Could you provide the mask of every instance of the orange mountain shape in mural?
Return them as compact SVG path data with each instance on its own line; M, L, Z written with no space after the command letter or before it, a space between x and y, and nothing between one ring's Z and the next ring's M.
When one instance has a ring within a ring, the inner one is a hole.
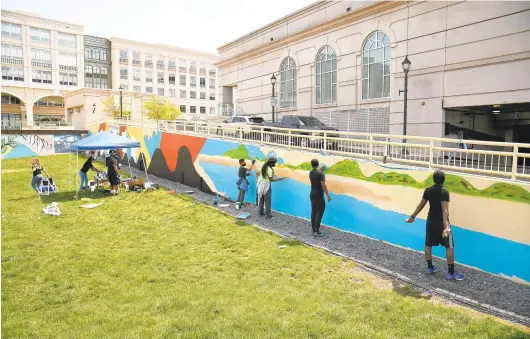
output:
M160 144L160 149L164 156L167 166L170 171L174 171L177 167L178 155L179 151L182 146L186 146L190 153L192 162L196 162L195 161L206 140L205 138L175 134L167 133L162 133Z

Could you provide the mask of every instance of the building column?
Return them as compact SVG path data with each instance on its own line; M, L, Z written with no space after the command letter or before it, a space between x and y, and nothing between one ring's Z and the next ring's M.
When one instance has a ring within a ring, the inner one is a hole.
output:
M237 109L237 86L233 86L235 87L232 87L232 104L233 102L234 115L236 115Z
M136 111L136 97L132 96L134 97L131 97L130 115L130 119L132 120L136 120L138 116L138 115Z
M26 120L27 126L33 126L33 105L27 104L26 103L25 108Z

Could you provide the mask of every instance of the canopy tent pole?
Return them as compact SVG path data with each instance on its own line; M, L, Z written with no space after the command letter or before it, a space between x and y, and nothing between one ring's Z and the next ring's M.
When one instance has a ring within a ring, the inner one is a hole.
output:
M128 165L130 173L130 177L131 179L133 178L132 171L130 164L129 156L126 152L127 155Z
M68 174L69 172L68 179L68 189L70 192L71 188L71 174L69 174L73 171L71 171L72 163L71 157L72 153L70 150L69 155L69 169Z
M147 171L147 166L145 156L143 153L143 152L141 153L143 157L144 170L146 177L147 182L149 182Z
M77 200L78 198L78 176L76 173L76 185L75 189L76 189L75 199ZM76 168L79 168L79 153L77 150L76 155Z

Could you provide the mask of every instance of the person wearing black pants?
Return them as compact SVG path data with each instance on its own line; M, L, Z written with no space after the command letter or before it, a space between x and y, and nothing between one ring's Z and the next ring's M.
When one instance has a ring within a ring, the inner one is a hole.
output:
M309 173L309 177L311 184L310 200L311 202L311 222L313 234L315 236L323 236L323 234L320 230L321 221L326 207L324 199L324 193L325 193L329 202L331 202L331 198L328 191L325 180L325 175L323 172L323 168L319 169L319 162L317 159L313 159L311 163L313 170Z

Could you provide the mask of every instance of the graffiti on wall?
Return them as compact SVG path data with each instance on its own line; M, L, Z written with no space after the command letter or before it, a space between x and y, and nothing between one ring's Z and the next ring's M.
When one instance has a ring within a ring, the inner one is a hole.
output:
M11 135L2 135L1 144L1 153L2 159L20 158L23 157L40 156L69 152L71 143L72 143L80 139L80 135L55 135L19 134Z
M149 173L194 187L207 192L220 192L235 200L238 194L236 184L239 158L256 159L258 169L272 151L276 153L279 160L275 173L288 179L273 184L272 206L274 210L295 216L308 219L310 215L310 205L302 202L309 197L310 186L308 172L311 168L310 161L314 156L327 165L327 184L333 201L328 205L322 222L327 225L419 251L423 249L427 208L419 216L415 224L405 224L404 220L415 208L425 188L433 184L430 172L406 168L388 169L372 162L334 156L319 155L274 148L158 131L145 132L138 128L122 127L118 132L140 142L141 148L122 150L123 161L129 160L132 166L146 169ZM475 267L491 273L504 275L530 281L530 266L519 265L517 261L507 262L504 257L530 257L530 230L527 226L530 219L530 186L522 184L471 176L447 174L445 187L451 192L450 216L457 245L456 260L460 263ZM256 173L251 178L247 201L254 202L256 189ZM94 126L93 133L103 130L110 130L109 126ZM434 253L441 257L445 256L443 248L435 248Z

